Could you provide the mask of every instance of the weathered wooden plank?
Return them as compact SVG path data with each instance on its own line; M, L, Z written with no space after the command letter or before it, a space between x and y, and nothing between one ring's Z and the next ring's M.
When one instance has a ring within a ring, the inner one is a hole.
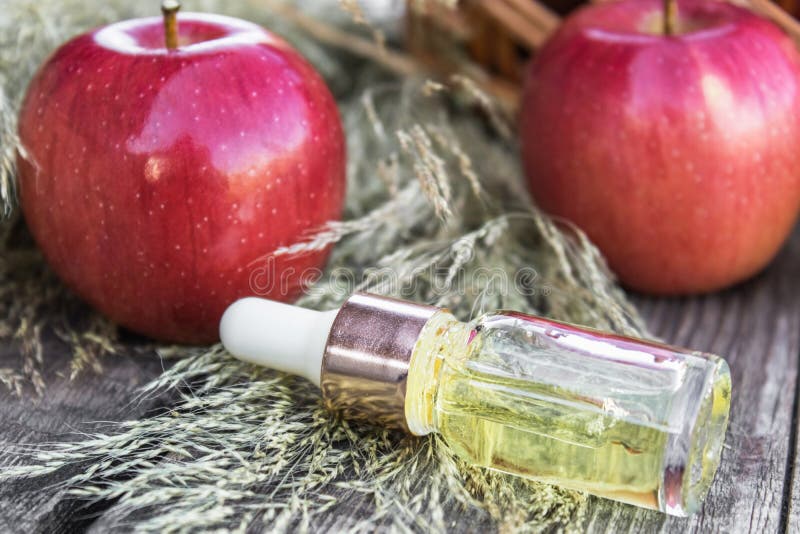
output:
M800 532L800 384L798 384L798 389L795 393L794 400L794 421L793 419L794 432L792 442L792 452L791 461L787 464L786 480L789 487L788 493L785 497L785 507L784 512L786 516L785 523L785 531L791 533ZM800 323L796 323L792 326L796 330L800 330ZM800 273L797 273L797 279L796 283L800 285ZM800 350L796 356L800 362Z
M70 356L64 344L54 338L45 343L44 361L47 367L44 376L47 387L42 397L38 398L31 391L22 397L13 396L6 388L0 388L0 469L20 461L19 454L3 454L16 445L64 441L79 438L75 433L96 430L103 424L99 421L118 421L139 417L163 403L164 398L152 397L135 403L138 387L161 372L162 364L152 351L133 350L103 359L104 371L100 376L87 371L71 382L68 377ZM47 477L20 480L0 485L0 532L69 532L87 526L103 505L92 507L69 498L56 484L70 476L69 469ZM18 367L19 357L14 347L0 347L0 366Z
M792 448L793 413L800 351L800 292L800 234L796 234L774 264L758 278L720 294L692 299L654 299L641 297L636 299L653 332L670 342L724 355L731 366L733 382L732 415L720 470L702 512L689 519L679 519L597 500L587 526L590 532L776 532L784 526L782 509L791 489L787 484L786 472L796 453ZM800 531L796 518L791 533ZM793 499L798 502L798 489L794 488Z
M794 451L790 442L800 349L800 286L797 275L800 271L800 233L798 233L772 266L762 275L733 289L715 295L685 299L664 299L634 297L654 334L671 343L725 355L731 367L734 386L731 422L719 472L702 512L688 519L671 518L661 514L597 499L593 502L591 515L582 526L589 532L772 532L783 528L782 508L789 494L786 477L791 461L800 462L800 451ZM461 510L451 509L446 515L453 532L485 531L485 523L466 516ZM789 532L800 532L800 483L795 476ZM352 522L350 514L358 516L358 507L348 511L337 510L332 513L339 516L326 523L333 531Z
M637 297L636 301L654 333L668 342L724 355L731 366L734 384L732 415L721 467L702 513L687 519L680 519L598 499L594 501L592 513L583 527L589 532L773 532L782 526L781 509L789 489L785 482L787 464L791 456L792 404L795 396L800 348L800 288L796 276L800 269L800 232L772 265L762 276L720 294L688 299L661 299ZM455 532L486 532L485 518L473 517L454 507L447 512L445 522ZM360 502L345 510L334 510L325 525L331 532L352 523L365 503ZM800 532L798 525L789 532Z
M720 470L703 512L689 519L678 519L596 499L584 527L591 532L685 532L707 532L776 531L788 521L789 531L800 531L797 480L791 493L786 468L800 458L791 441L793 402L795 397L800 339L800 288L796 281L800 260L800 233L767 272L750 282L717 295L688 299L635 298L653 331L668 342L723 354L731 365L734 383L732 419ZM37 406L0 395L0 448L16 441L35 442L63 439L64 432L89 420L135 418L144 407L125 406L135 385L159 372L157 360L144 361L124 356L108 361L104 377L85 376L76 383L50 376L48 393ZM97 521L80 519L89 513L60 494L44 489L49 481L36 480L11 489L0 489L0 531L51 530L92 523L96 532L115 524L113 507L106 512L90 510L101 515ZM321 526L332 532L357 520L369 503L356 497L347 505L333 509ZM471 517L455 506L447 511L444 523L455 533L487 529L486 517ZM64 366L67 358L63 355L54 357Z
M574 525L589 532L699 532L774 532L783 528L790 489L785 475L792 461L800 462L800 451L794 451L791 443L793 404L797 389L798 357L800 351L800 236L799 232L767 271L753 280L721 293L695 298L673 299L634 297L652 332L667 342L723 355L731 366L733 382L732 415L720 468L703 510L691 518L681 519L599 499L593 500L590 515L582 525ZM319 530L336 532L356 523L370 503L360 498L332 510ZM453 532L489 532L490 528L485 516L470 514L452 505L447 510L444 523ZM795 480L793 515L800 516L800 482ZM794 516L788 532L800 532L800 521Z

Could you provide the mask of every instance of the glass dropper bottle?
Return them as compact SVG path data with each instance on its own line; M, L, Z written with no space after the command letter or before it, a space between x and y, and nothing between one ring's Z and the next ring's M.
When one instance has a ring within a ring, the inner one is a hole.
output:
M305 377L319 386L329 407L351 417L405 429L418 436L439 432L451 449L473 464L680 516L698 511L716 471L728 421L731 382L727 364L720 357L588 329L511 311L492 312L466 324L444 309L357 292L338 310L319 312L257 298L245 298L231 305L221 320L221 340L230 353L243 360Z

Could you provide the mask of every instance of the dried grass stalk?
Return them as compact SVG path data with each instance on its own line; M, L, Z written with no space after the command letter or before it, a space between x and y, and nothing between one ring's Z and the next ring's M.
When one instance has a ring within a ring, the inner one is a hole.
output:
M16 448L17 466L1 477L42 475L77 463L85 468L65 482L74 494L89 501L117 499L102 527L147 532L185 532L211 529L292 531L329 528L338 531L373 531L380 525L393 531L446 531L456 519L480 528L537 531L580 519L586 499L579 494L463 465L436 437L420 439L348 423L326 412L314 387L302 380L242 364L216 345L205 350L165 348L161 354L179 359L144 391L143 396L166 390L178 396L173 408L159 415L112 426L107 431L75 442ZM639 317L607 274L601 256L580 232L547 219L528 201L510 128L475 86L455 97L447 85L396 79L372 61L322 47L300 29L282 25L252 4L201 3L208 10L229 12L276 26L326 73L337 95L348 135L349 159L346 216L278 253L287 255L336 243L326 274L300 302L310 307L327 308L343 301L342 276L348 275L357 287L448 306L463 319L502 306L627 333L644 333ZM111 327L93 314L78 325L67 319L75 302L44 267L35 249L4 238L0 270L0 302L5 306L0 334L23 345L30 365L0 370L0 382L22 393L22 382L37 382L42 351L36 345L42 331L54 331L77 351L75 371L82 367L97 368L99 355L121 349ZM21 88L34 66L55 44L79 29L137 14L131 2L108 0L100 11L79 1L13 0L0 29L0 72L12 111L18 105ZM14 131L13 111L1 115L0 131ZM15 139L5 137L2 152L13 154ZM503 287L503 280L519 282L519 287ZM328 11L317 20L337 20ZM468 80L455 80L453 86L469 86Z

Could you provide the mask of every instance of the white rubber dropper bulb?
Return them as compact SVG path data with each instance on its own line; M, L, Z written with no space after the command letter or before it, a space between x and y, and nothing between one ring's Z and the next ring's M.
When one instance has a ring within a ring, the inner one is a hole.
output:
M224 313L220 323L220 337L223 345L232 355L241 360L306 378L319 386L322 360L330 330L338 310L320 312L300 307L259 298L249 297L234 302Z

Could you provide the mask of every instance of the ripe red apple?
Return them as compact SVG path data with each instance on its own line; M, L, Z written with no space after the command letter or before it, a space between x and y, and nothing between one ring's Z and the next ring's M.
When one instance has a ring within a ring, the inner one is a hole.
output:
M345 184L345 150L342 128L334 100L317 72L288 44L253 24L229 17L187 13L179 18L177 49L166 49L164 23L160 17L119 22L78 37L60 47L33 78L22 107L19 124L22 151L18 159L21 202L27 223L53 269L80 296L120 324L151 337L174 342L205 343L218 339L218 322L227 304L255 292L250 286L253 261L283 245L297 241L303 233L340 216ZM303 270L323 265L327 250L298 257L281 256L271 262L269 275L282 278L260 294L273 299L290 300L299 294Z
M532 195L543 210L577 224L597 244L622 282L631 288L659 294L680 294L715 290L750 277L769 262L789 234L800 208L800 60L791 40L773 24L739 7L716 1L680 1L675 33L663 35L662 0L624 0L585 7L569 18L531 64L520 121L523 157Z

